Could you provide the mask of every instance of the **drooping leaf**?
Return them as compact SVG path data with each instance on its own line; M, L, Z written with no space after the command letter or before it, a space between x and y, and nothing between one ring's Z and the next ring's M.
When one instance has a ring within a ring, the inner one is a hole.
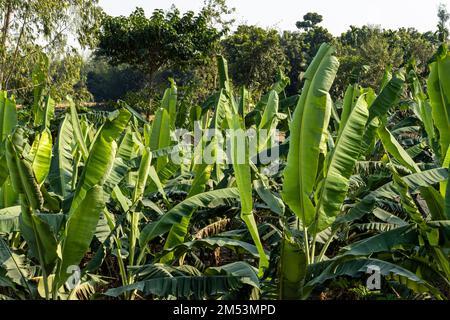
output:
M194 208L207 206L212 201L218 199L235 199L239 197L239 191L235 188L230 188L226 189L220 189L202 193L189 198L178 204L159 218L159 219L146 225L141 231L139 242L142 248L151 240L169 231L173 224L180 223L183 217L190 214L191 210Z

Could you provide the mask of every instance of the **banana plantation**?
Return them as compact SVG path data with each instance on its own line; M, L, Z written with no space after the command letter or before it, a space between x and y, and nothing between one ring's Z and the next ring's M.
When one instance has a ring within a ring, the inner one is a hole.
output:
M450 298L450 189L448 185L450 160L450 53L443 44L435 54L426 78L421 77L413 61L397 71L387 70L377 89L352 84L334 100L331 91L340 65L333 46L323 43L303 76L303 86L298 95L288 96L284 93L291 80L280 71L269 91L263 93L258 101L253 101L245 88L232 85L225 57L217 57L218 76L216 90L200 105L181 105L176 83L167 88L153 117L145 117L133 106L121 101L113 111L82 108L68 97L64 108L58 107L44 86L35 86L32 105L17 106L14 96L5 91L0 93L0 299L94 300L280 300L377 299L400 300L446 300Z

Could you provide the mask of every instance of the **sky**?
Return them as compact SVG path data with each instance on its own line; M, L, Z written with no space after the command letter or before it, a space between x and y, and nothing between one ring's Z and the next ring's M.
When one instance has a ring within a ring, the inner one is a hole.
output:
M323 25L334 35L338 35L347 30L350 25L360 26L368 24L379 25L384 28L396 29L400 27L413 27L423 32L436 29L437 19L437 10L439 3L446 4L450 11L450 0L227 0L229 7L235 7L236 11L233 16L236 20L236 24L245 23L267 28L274 28L280 30L296 30L295 22L301 19L306 12L317 12L324 17ZM203 0L100 0L100 4L107 13L114 16L123 15L128 15L137 7L142 7L148 16L155 8L169 9L173 4L183 12L189 10L197 11L203 6Z

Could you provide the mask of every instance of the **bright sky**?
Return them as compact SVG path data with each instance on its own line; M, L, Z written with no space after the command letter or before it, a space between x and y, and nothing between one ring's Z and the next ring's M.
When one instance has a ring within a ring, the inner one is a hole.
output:
M360 26L367 24L380 25L384 28L413 27L423 32L436 29L437 19L437 10L439 3L445 3L450 11L450 0L227 0L228 5L237 9L234 15L237 24L242 23L253 24L263 27L271 27L281 30L295 30L295 24L306 12L317 12L325 17L323 24L335 36L347 30L350 25ZM128 15L137 7L142 7L148 16L155 8L169 9L173 4L182 11L190 10L197 11L203 6L203 0L100 0L100 4L109 15Z

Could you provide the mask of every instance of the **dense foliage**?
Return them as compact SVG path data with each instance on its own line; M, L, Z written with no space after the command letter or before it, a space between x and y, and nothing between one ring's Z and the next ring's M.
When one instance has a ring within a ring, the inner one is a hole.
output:
M153 120L149 122L127 104L110 113L92 111L80 114L71 100L65 112L56 114L53 98L36 91L33 113L19 117L14 100L5 91L0 98L1 137L0 240L0 294L2 298L91 299L124 298L129 299L176 298L203 299L325 299L346 296L351 298L428 299L448 299L450 291L450 224L448 180L450 121L447 117L450 91L450 54L444 44L436 54L427 79L420 78L413 63L407 70L391 73L388 69L379 90L350 84L338 109L329 95L340 64L332 46L323 44L307 69L301 94L289 97L283 93L290 80L280 72L277 81L255 106L249 105L247 90L233 91L225 58L218 57L219 87L202 107L191 106L187 111L178 102L176 83L166 90ZM229 129L239 130L254 129L258 140L254 151L251 137L231 136L230 162L220 161L221 140L217 134ZM195 129L203 133L214 128L216 135L180 141L171 137L175 128ZM381 286L372 292L365 282L370 270L377 270L383 277ZM263 136L265 129L272 133L277 127L287 138L279 145ZM277 151L280 157L268 163L262 155ZM212 155L213 162L200 161L205 151ZM242 149L246 156L238 162Z
M0 52L2 68L0 98L0 299L264 299L410 299L449 300L450 294L450 55L446 25L450 15L440 6L437 32L421 33L413 29L386 30L374 27L353 28L335 38L323 27L321 15L309 12L296 25L299 31L282 33L253 26L238 26L235 32L226 34L231 22L223 16L231 13L224 0L208 0L200 13L156 10L149 19L140 8L128 17L107 17L93 1L0 1L4 39ZM82 44L97 48L86 67L78 51L66 47L58 28L70 28ZM117 100L106 108L85 106L92 92L97 100ZM59 39L54 51L45 49L40 40ZM77 23L66 19L70 12L77 12ZM10 46L12 38L20 49Z

